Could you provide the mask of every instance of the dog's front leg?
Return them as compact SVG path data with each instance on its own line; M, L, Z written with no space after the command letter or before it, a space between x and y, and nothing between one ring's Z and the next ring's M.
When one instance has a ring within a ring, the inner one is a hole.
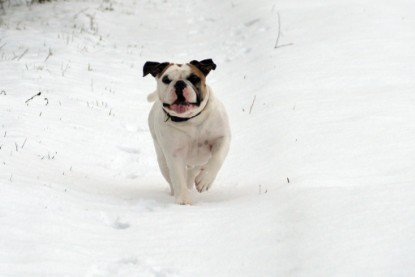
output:
M176 153L170 157L167 161L169 170L169 173L174 192L175 200L177 204L188 205L192 204L189 194L187 186L187 171L185 167L185 163L183 157L180 153Z
M196 177L195 181L196 185L196 189L200 192L207 191L211 186L216 177L217 174L220 169L227 154L229 150L230 142L230 136L224 136L215 140L211 146L211 153L212 157L210 159L207 164L202 167L200 173Z

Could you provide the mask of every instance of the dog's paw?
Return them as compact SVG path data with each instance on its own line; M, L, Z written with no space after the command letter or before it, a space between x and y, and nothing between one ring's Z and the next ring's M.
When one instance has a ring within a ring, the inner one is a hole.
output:
M212 171L204 169L202 169L200 173L196 176L195 181L196 188L198 192L204 192L208 190L211 186L216 176L216 174L212 173Z
M177 197L176 198L175 200L176 204L183 205L192 205L192 201L190 197L186 195L181 195Z

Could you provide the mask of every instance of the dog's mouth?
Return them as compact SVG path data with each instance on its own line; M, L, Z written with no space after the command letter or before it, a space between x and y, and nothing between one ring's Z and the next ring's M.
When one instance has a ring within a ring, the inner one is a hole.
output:
M168 110L172 111L178 114L182 114L187 112L193 109L198 107L197 103L183 102L179 102L177 101L172 104L163 103L163 107Z

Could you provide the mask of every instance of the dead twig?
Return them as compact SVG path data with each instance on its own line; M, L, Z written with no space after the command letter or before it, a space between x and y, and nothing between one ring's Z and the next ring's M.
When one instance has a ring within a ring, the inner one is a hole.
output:
M41 95L41 92L38 92L38 93L34 95L25 101L26 104L30 101L34 99L36 97Z
M278 46L277 48L280 48L294 45L294 43L286 43L288 44L283 44Z
M82 13L89 9L90 8L86 8L82 10L75 14L73 18L75 19Z
M250 107L249 114L251 114L256 98L256 95L255 95L251 105Z
M281 34L281 21L279 12L277 12L278 24L278 32L276 42L274 46L274 50L275 49L279 48L293 45L293 43L290 43L279 45L279 42Z
M95 26L95 18L96 14L85 14L85 16L87 16L89 18L90 22L90 26L89 26L91 31L97 31L97 28Z
M51 52L51 48L49 48L49 52L47 56L44 61L45 63L49 58L49 57L53 55L52 50Z
M27 138L25 138L25 139L22 145L21 144L21 149L23 149L27 141Z
M279 48L278 47L279 39L280 39L281 29L280 16L279 12L277 12L278 26L278 32L276 42L274 48L275 49Z
M63 62L61 65L62 76L64 77L65 74L69 67L69 62L68 62L65 67L64 69L63 66Z
M20 60L29 50L30 49L26 49L17 59L17 61L21 61Z

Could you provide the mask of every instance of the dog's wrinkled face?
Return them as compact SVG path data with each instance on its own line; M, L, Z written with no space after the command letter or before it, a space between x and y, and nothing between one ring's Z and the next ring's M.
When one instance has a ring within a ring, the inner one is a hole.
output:
M196 70L186 63L186 65L170 64L157 80L157 82L159 97L163 104L163 106L167 111L173 115L182 115L191 116L191 111L197 110L206 96L206 88L205 79L203 75L200 71Z
M206 86L206 77L210 70L215 69L216 67L212 60L204 60L200 62L194 61L187 64L159 63L153 62L148 62L143 66L144 76L150 73L157 79L157 88L158 96L166 112L173 116L182 117L191 117L199 113L204 107L208 99L208 90Z

